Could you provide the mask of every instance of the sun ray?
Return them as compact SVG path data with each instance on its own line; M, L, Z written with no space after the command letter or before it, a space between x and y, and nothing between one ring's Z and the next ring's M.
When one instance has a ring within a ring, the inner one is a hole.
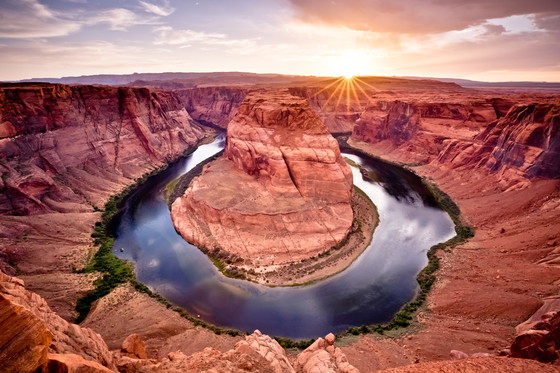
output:
M350 110L350 85L352 80L351 79L346 79L346 84L345 88L346 94L346 112L347 114Z
M351 82L351 88L354 98L355 99L358 106L360 113L362 110L362 106L358 95L356 91L356 83L353 79Z
M329 97L325 103L325 105L323 107L327 108L328 104L330 101L338 91L342 89L343 83L343 81L340 81L339 84L334 90Z
M342 89L340 91L337 102L336 103L336 107L335 105L334 111L337 112L338 110L339 105L341 100L343 96L344 90L344 82L338 87L342 87Z
M361 92L367 99L369 103L370 104L374 104L375 102L370 96L370 94L363 89L360 85L359 80L357 80L356 83L356 85ZM377 91L379 91L378 89Z
M377 92L381 91L377 88L373 86L361 79L357 77L355 77L355 78L357 82L365 85Z
M338 78L328 85L324 87L318 91L314 94L313 93L313 97L316 96L322 92L328 89L334 85L338 83L339 84L341 83L344 78L345 77L340 77Z

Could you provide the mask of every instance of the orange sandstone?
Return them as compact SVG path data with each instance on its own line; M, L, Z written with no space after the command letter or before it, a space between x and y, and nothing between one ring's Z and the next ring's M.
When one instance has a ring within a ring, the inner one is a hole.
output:
M207 166L191 184L184 195L173 203L172 214L174 224L183 237L197 246L211 250L218 248L259 265L282 264L315 256L340 242L348 234L354 216L350 204L352 193L352 176L349 167L342 158L336 141L305 100L280 91L268 91L249 94L239 108L238 113L228 126L227 144L224 156Z

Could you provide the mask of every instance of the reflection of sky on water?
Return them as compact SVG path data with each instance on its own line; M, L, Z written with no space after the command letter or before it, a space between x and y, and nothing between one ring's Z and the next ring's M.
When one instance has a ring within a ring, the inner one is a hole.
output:
M332 277L308 286L270 288L243 281L226 278L218 272L209 259L195 247L184 241L176 232L171 221L169 211L161 192L166 183L222 149L222 140L201 147L184 161L176 164L147 182L131 198L118 230L115 243L116 253L121 257L135 262L138 279L174 303L209 322L246 331L257 329L269 334L298 338L308 338L342 330L350 326L387 321L402 305L413 298L417 291L416 275L427 262L426 251L434 244L450 238L453 234L453 225L449 217L440 210L425 206L414 188L408 188L408 195L403 198L389 194L388 184L365 181L358 169L352 168L355 184L370 196L378 208L380 220L371 245L348 269ZM345 153L345 156L366 167L371 167L358 156ZM403 181L398 179L400 194ZM118 251L120 247L126 248L123 254Z

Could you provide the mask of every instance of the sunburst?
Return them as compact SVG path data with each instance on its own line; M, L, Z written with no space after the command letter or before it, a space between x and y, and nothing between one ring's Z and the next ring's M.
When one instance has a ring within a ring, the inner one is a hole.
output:
M378 92L378 89L364 80L365 78L352 75L346 75L338 77L315 93L313 96L317 96L324 92L330 92L329 96L322 106L323 108L327 109L330 104L334 103L333 112L338 112L340 107L344 108L345 106L347 113L351 108L353 103L357 104L359 111L363 111L362 102L364 99L370 104L374 102L371 96L371 91Z

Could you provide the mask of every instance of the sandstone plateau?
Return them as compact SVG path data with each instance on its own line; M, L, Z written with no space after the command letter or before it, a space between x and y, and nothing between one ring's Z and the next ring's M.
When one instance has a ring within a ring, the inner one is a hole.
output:
M557 356L558 285L560 281L560 185L558 169L558 93L544 93L473 90L439 82L368 78L365 93L349 100L328 99L337 88L328 82L288 86L290 93L306 99L331 131L352 133L348 143L375 155L406 165L453 197L464 217L477 231L474 238L438 255L442 264L425 306L414 317L416 326L391 335L343 336L334 348L327 337L320 348L310 352L281 351L272 339L258 334L246 337L219 335L197 326L129 284L123 284L97 302L82 326L72 324L76 299L93 288L93 281L101 275L73 273L72 269L84 266L94 248L90 235L104 203L143 174L163 165L197 143L208 132L190 117L227 127L251 86L193 88L172 92L155 89L79 86L52 84L5 84L0 87L0 261L2 269L23 279L0 275L0 355L4 370L22 372L46 365L62 371L64 366L103 372L109 369L124 371L216 371L303 372L328 368L340 371L345 360L360 372L558 372L558 362L544 364L533 360L491 356L503 353L549 361ZM142 340L148 359L142 358Z
M194 180L184 194L172 204L172 217L177 230L190 242L211 251L217 248L231 255L248 260L257 266L295 262L312 257L339 243L348 233L353 220L353 215L350 203L352 194L352 175L349 167L341 156L337 143L305 100L284 92L270 91L258 91L247 95L233 120L228 124L227 143L223 157L206 166L201 175Z

